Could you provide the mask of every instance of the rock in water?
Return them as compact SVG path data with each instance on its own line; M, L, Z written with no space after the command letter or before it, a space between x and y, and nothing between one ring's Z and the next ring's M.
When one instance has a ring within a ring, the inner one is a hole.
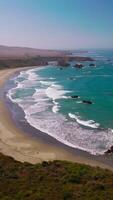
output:
M80 97L78 95L74 95L70 97L73 99L78 99Z
M97 66L93 63L92 63L88 65L91 66L95 66L93 67Z
M86 100L81 101L85 104L93 104L91 101L87 100Z
M84 64L79 63L75 64L75 67L80 69L81 67L82 69L83 65Z
M111 146L111 148L106 151L105 154L109 154L113 153L113 146Z

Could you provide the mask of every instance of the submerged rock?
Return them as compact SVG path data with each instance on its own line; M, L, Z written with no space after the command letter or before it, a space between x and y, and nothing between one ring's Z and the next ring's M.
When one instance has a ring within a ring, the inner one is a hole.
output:
M93 104L92 101L88 100L83 100L82 102L85 104Z
M97 66L93 63L92 63L90 64L88 65L90 66Z
M75 80L75 78L74 77L70 77L67 79L71 80Z

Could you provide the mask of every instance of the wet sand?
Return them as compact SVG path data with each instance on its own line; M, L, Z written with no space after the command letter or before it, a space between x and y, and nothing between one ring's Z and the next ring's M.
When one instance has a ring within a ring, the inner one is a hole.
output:
M18 127L12 117L5 102L4 97L1 97L0 100L0 152L22 162L37 163L44 161L57 160L65 160L80 163L88 164L92 166L97 166L113 170L113 161L111 157L105 156L93 156L85 152L74 149L62 144L54 139L53 139L45 134L46 136L43 133L43 138L37 136L38 137L32 137L32 131L34 128L30 127L29 129L30 125L27 126L26 131ZM5 83L10 76L15 73L24 69L25 68L20 68L16 69L0 70L0 86L1 90L3 88ZM29 130L29 134L27 134L27 130ZM39 134L40 136L40 132L39 130ZM38 130L34 130L37 131L38 133ZM46 139L44 139L45 136ZM31 130L31 135L30 133Z

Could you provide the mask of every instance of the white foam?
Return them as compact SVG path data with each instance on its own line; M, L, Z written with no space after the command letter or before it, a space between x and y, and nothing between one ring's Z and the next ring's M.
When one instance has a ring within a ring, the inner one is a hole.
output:
M46 86L50 86L50 85L54 84L54 82L48 81L40 81L41 84Z
M27 74L26 71L21 71L18 77L27 78Z
M55 80L56 79L52 77L48 78L51 80Z
M33 87L37 86L37 81L35 80L30 81L32 80L25 80L21 82L20 85L21 87L20 88L26 88L24 89ZM18 87L19 89L19 84L18 83Z
M46 94L50 99L55 100L63 98L67 97L65 96L63 96L67 93L71 91L69 91L63 90L63 87L59 85L52 84L51 86L46 89Z
M47 88L45 92L47 96L51 99L52 99L52 100L54 104L52 108L53 113L57 113L59 110L60 106L59 106L58 102L55 101L55 100L63 98L69 98L64 95L65 94L67 93L70 92L70 91L63 90L63 87L54 83L52 85Z
M97 154L102 154L108 149L109 149L113 142L113 133L110 131L105 131L107 132L101 131L96 131L87 129L84 131L85 130L81 127L75 122L70 122L66 121L65 117L60 114L58 115L53 114L49 112L45 112L41 115L31 116L26 116L27 121L34 127L42 131L55 138L59 141L69 146L83 150L91 153L96 155Z
M37 103L33 105L27 105L29 106L25 108L26 105L24 106L24 110L27 116L32 116L34 114L46 111L51 104L44 102L39 102L41 103Z
M28 79L32 81L37 80L37 76L34 71L35 70L29 70L26 72L28 75Z
M15 98L11 97L15 94L16 89L15 88L10 90L9 90L6 96L14 103L20 103L21 101L21 99L19 98Z
M53 113L57 113L58 112L60 107L58 102L57 102L53 100L54 106L52 108Z
M94 128L98 128L99 127L99 123L95 123L95 121L91 120L84 121L84 120L79 119L79 117L74 114L70 113L69 112L69 117L76 120L76 122L84 126Z
M76 103L81 104L83 102L81 101L76 101Z
M13 89L12 89L10 90L9 90L6 96L13 102L15 101L13 99L12 96L14 93L13 94Z
M32 99L33 97L35 102L45 101L49 99L50 98L47 98L45 91L45 89L35 89L35 93L33 94Z
M54 105L52 108L53 113L57 113L59 110L59 106L58 105Z

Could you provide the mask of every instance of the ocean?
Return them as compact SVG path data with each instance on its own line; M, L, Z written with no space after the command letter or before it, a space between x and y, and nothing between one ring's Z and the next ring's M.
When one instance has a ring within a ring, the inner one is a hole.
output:
M61 66L53 66L51 65L39 67L20 72L16 77L10 79L10 83L13 87L10 88L7 94L7 96L12 102L17 104L23 110L25 114L25 118L30 125L43 132L53 137L59 141L69 146L83 150L95 155L101 155L110 148L113 144L113 50L90 50L87 52L78 53L73 51L73 55L82 56L87 56L95 59L94 64L96 66L90 66L91 62L80 62L85 66L81 69L78 69L73 66L77 63L75 62L71 62L69 67L65 67L61 70ZM92 104L83 103L84 100L92 102ZM76 95L79 98L71 98Z

